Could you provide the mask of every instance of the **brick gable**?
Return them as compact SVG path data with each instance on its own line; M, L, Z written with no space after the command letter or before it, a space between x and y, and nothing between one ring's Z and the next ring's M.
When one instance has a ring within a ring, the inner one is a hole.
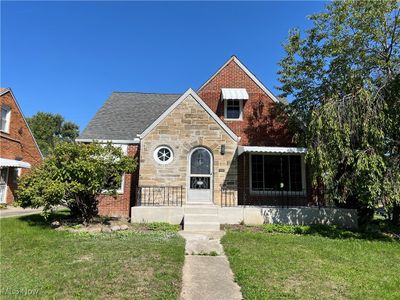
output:
M21 160L30 163L33 167L42 162L42 157L39 149L16 101L13 96L11 91L8 91L0 95L1 102L1 106L8 106L11 110L9 133L0 132L0 147L1 145L0 157L3 158L15 160ZM10 170L8 178L8 186L6 202L7 204L11 204L14 200L14 196L17 185L15 175ZM28 169L22 169L22 174L29 171Z
M241 139L240 144L245 145L276 146L287 146L291 145L291 138L288 132L286 122L278 121L275 111L277 105L265 91L236 63L235 59L231 59L218 73L198 91L199 95L207 104ZM243 120L234 121L224 120L224 103L221 99L221 88L245 88L249 95L249 100L244 100L243 113Z

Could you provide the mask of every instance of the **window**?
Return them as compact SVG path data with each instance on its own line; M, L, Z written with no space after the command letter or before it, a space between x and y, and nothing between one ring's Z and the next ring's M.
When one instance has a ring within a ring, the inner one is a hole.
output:
M200 148L201 149L197 149L192 153L191 158L191 174L207 174L207 175L211 174L211 159L210 154L206 149Z
M243 106L242 100L230 99L226 99L228 100L224 100L225 106L225 119L231 119L236 120L234 119L241 120L242 118L242 104Z
M303 191L303 177L301 156L297 155L280 156L276 155L251 155L251 187L253 191L278 191L282 190L287 191Z
M124 155L128 155L128 145L124 144L116 144L112 143L113 147L118 148L122 149L121 150ZM123 194L124 192L125 174L124 172L122 175L121 173L121 183L117 190L118 195L119 194ZM108 184L110 185L115 183L116 179L114 178L110 178L107 180L109 180ZM106 193L110 190L106 189L101 192ZM105 144L103 144L101 145L105 146Z
M4 132L9 132L10 123L11 109L7 106L2 106L1 113L1 128L0 130Z
M124 193L125 176L125 175L126 174L122 174L121 181L121 185L117 191L117 193L121 194Z
M121 182L120 186L116 189L117 194L123 194L124 192L125 174L122 174L121 177ZM114 177L112 177L108 179L108 181L107 186L111 187L110 186L115 184L116 182L116 178ZM102 193L106 193L110 191L110 189L106 189L102 191Z
M173 159L173 153L171 149L169 147L165 146L161 146L155 149L153 156L154 158L159 164L169 164Z

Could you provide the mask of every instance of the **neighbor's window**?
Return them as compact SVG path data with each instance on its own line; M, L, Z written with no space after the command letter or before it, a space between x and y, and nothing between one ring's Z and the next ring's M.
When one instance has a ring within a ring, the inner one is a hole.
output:
M10 107L6 106L2 106L1 111L1 128L0 130L4 132L9 132L10 122L11 111Z
M282 190L289 191L302 191L303 189L301 155L288 155L284 156L270 155L251 155L251 186L253 191L278 191Z
M227 99L226 101L225 99L225 118L228 119L241 119L242 117L242 100L231 99Z

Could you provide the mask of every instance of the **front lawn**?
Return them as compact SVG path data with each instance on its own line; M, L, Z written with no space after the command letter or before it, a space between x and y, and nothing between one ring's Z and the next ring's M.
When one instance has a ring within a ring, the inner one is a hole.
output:
M153 230L141 232L137 231L122 231L110 233L73 233L57 231L50 228L39 215L33 215L17 218L10 218L0 219L0 246L1 298L7 298L18 293L27 293L36 294L40 298L50 298L59 299L63 298L98 299L176 299L180 292L181 284L182 268L184 260L184 240L175 233L155 225Z
M253 228L230 229L223 238L222 243L237 281L241 287L244 299L279 299L283 298L294 299L400 299L400 242L391 239L373 240L371 236L333 229L328 227L312 228L281 226L276 228L272 225Z

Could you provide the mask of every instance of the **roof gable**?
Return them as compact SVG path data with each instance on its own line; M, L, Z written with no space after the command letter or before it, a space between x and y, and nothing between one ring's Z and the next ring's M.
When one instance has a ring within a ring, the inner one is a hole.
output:
M202 89L206 86L224 69L229 63L234 62L255 84L271 98L274 102L279 103L287 104L285 101L279 98L272 94L272 92L264 86L250 70L242 63L241 63L237 57L233 55L230 59L215 72L198 90L197 92L200 93Z
M31 137L33 141L35 146L39 153L41 158L43 159L43 155L39 147L33 134L27 121L26 120L21 108L11 88L0 88L0 96L2 96L8 93L10 93L11 97L15 104L15 106L19 112L25 125L29 132L29 134Z
M160 123L181 103L186 99L189 95L193 97L196 102L208 113L211 117L234 141L238 141L239 137L218 117L202 99L198 96L196 92L190 88L180 97L156 120L145 130L138 137L143 138L146 136Z

